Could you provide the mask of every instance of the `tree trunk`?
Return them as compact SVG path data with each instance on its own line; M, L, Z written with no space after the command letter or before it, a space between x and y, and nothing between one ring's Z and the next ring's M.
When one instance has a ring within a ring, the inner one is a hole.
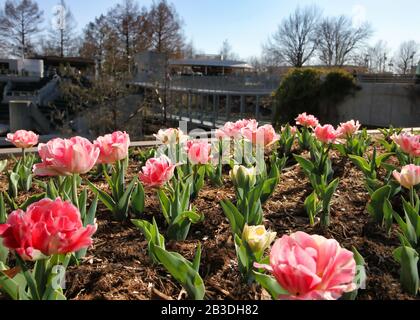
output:
M64 56L64 30L60 30L60 53L62 59Z

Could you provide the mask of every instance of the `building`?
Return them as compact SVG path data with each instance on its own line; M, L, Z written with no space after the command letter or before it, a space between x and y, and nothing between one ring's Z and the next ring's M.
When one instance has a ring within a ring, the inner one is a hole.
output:
M60 99L61 93L60 84L62 80L71 79L75 76L86 78L95 74L95 61L88 59L77 57L36 56L30 59L0 59L0 136L8 131L15 131L19 129L33 130L41 134L49 134L54 124L50 121L50 114L52 109L55 109L50 106L58 101L59 108L67 107L61 103Z
M156 82L164 77L165 73L173 75L186 76L191 76L195 75L202 76L213 76L234 75L243 74L253 70L252 66L243 61L225 60L219 55L198 55L190 59L168 59L166 55L164 54L148 51L136 55L135 60L135 73L138 77L140 74L142 78L147 78L154 77Z
M42 78L44 77L44 61L41 59L0 59L0 76L11 76L15 75L18 76L22 76Z
M44 69L44 73L47 75L51 74L54 70L58 70L62 67L69 67L81 73L86 76L91 76L95 74L95 70L96 64L94 60L85 58L77 57L70 57L48 56L35 56L36 59L43 61Z
M174 60L168 59L166 55L152 52L146 52L135 56L136 71L133 78L132 85L138 87L145 97L154 102L152 107L158 114L163 111L164 117L184 121L208 128L220 125L227 121L238 118L255 118L262 123L271 121L272 113L269 98L280 82L279 76L261 75L255 73L250 65L242 61L224 60L222 56L210 55L203 55L188 59L178 59Z
M225 60L220 56L213 56L208 58L203 56L197 56L191 59L187 59L169 60L169 66L171 70L171 73L181 75L194 75L217 76L224 75L241 74L252 71L253 67L247 63L242 61L229 60Z

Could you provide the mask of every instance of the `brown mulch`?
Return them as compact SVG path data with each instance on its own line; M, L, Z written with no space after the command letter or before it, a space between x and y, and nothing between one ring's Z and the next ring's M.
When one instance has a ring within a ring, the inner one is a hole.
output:
M368 279L366 289L360 291L358 300L381 300L416 299L402 291L399 281L399 266L393 258L392 251L399 246L397 226L389 236L378 226L370 221L366 208L369 197L363 182L363 174L348 161L335 155L333 159L335 176L340 178L340 184L333 201L331 213L331 227L326 231L311 226L302 204L311 191L311 186L299 167L294 165L283 173L281 182L271 199L264 206L265 224L280 236L297 231L304 231L310 234L319 234L329 238L334 238L344 247L349 249L356 247L367 262L367 271ZM88 300L115 300L182 299L186 298L181 286L168 274L164 268L153 264L147 254L147 243L141 232L129 223L121 223L112 221L110 214L101 203L98 208L98 230L94 237L94 246L89 250L85 261L78 266L73 266L68 269L66 295L69 299ZM243 283L238 272L234 245L229 224L219 204L220 200L226 198L234 199L234 189L227 177L223 188L215 188L207 183L193 205L206 216L203 222L192 226L188 239L183 243L168 242L167 249L178 252L189 259L193 258L198 242L202 244L202 258L200 271L206 286L206 299L248 300L266 298L258 285L249 286ZM156 218L162 233L166 230L155 193L151 190L146 190L146 213L142 219L150 220ZM140 170L140 164L130 164L130 177ZM4 191L7 182L4 175L0 175L0 185ZM107 190L106 184L97 181L100 186Z
M363 174L348 161L334 158L334 170L341 181L333 201L331 227L326 231L309 226L307 215L303 207L304 200L311 191L311 186L298 166L292 167L283 174L282 181L273 196L264 206L266 226L281 235L297 231L304 231L311 234L319 234L329 238L334 238L346 248L356 247L366 260L368 279L366 289L359 292L359 300L415 299L402 291L399 281L399 266L393 258L392 251L399 246L396 226L388 238L385 231L370 220L365 208L369 198L363 183ZM95 238L95 246L89 251L86 263L69 269L67 295L71 299L173 299L186 298L182 293L182 289L163 268L152 264L147 253L147 243L141 232L128 223L123 225L111 220L108 212L101 205L98 217L99 228ZM216 189L206 184L194 204L205 216L205 221L192 227L187 241L183 243L170 242L166 247L170 250L177 251L189 259L193 258L198 242L202 243L202 259L200 272L206 284L206 299L260 299L264 297L261 289L255 285L249 286L243 283L238 272L234 245L229 224L219 204L220 200L224 198L234 199L234 188L227 179L223 188ZM160 226L161 232L165 232L164 221L159 209L158 201L153 191L147 190L146 212L144 219L150 220L155 216Z

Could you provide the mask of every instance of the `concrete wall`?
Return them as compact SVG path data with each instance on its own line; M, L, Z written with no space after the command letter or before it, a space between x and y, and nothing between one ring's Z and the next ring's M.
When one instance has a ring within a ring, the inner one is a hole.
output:
M331 121L336 123L354 119L358 120L365 125L387 127L391 125L398 127L420 127L420 85L402 84L389 84L361 83L362 90L358 91L354 97L349 97L334 110L329 110L328 114Z

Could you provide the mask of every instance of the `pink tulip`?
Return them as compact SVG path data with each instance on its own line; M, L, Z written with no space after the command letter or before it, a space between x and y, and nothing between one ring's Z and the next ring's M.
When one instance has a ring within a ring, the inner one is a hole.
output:
M83 227L79 210L69 202L65 202L58 198L54 201L49 199L44 199L29 206L26 212L19 210L15 211L10 214L6 224L0 225L0 237L2 237L4 245L11 250L16 252L25 260L38 260L52 255L73 253L88 247L92 244L92 235L97 231L97 225L90 225Z
M245 118L244 120L240 120L234 123L232 122L227 122L220 130L224 132L224 137L235 138L239 138L241 134L241 130L245 128L247 128L253 131L257 130L258 124L258 122L254 119L246 120ZM221 132L219 132L219 137L221 136Z
M18 130L20 131L17 131L13 134L8 134L7 137L6 141L7 141L13 144L18 148L25 149L30 148L38 144L38 142L39 136L34 133L35 132L23 130Z
M35 175L42 176L66 176L74 174L84 174L90 171L95 165L101 151L87 139L80 137L74 137L70 139L54 139L45 144L40 144L38 147L38 152L41 159L42 163L34 165L33 171Z
M244 120L240 120L235 123L236 128L239 130L243 128L248 128L252 130L256 130L258 127L258 122L254 119L242 119Z
M352 136L360 129L361 125L358 120L356 123L354 120L352 120L345 123L341 123L339 129L338 127L337 131L339 134L339 138L343 138L344 139Z
M419 184L420 184L420 166L417 166L412 164L403 167L400 174L398 171L394 171L393 174L394 178L404 187L408 189L410 189L415 186Z
M270 125L265 125L256 129L255 130L247 127L242 129L241 132L242 136L246 139L250 141L254 144L262 145L266 147L268 147L272 145L279 140L280 136L276 133L274 128Z
M226 134L224 130L218 129L215 131L215 135L216 139L222 140L231 138Z
M316 127L315 131L315 135L318 140L326 144L330 144L335 142L338 138L339 136L339 132L335 130L333 126L331 125L326 125L324 126L320 126Z
M414 157L420 157L420 135L414 135L407 133L403 133L405 134L398 135L394 135L392 138L395 143L400 147L403 152Z
M309 127L314 128L318 126L319 125L319 121L318 120L315 116L311 115L307 115L307 113L302 113L304 114L300 114L296 119L296 124L301 126L309 128Z
M165 156L161 156L160 158L153 158L148 160L139 175L140 180L147 186L152 187L161 187L172 179L174 172L176 166L172 164L169 158Z
M100 154L97 163L102 164L113 164L128 157L129 148L130 144L130 137L126 132L122 132L118 131L111 134L106 135L97 139L93 144L100 150Z
M289 292L290 295L277 297L280 299L295 300L337 300L345 293L354 291L357 288L353 282L356 274L356 264L353 253L340 247L339 243L335 240L329 240L323 237L315 235L311 236L303 232L298 232L289 236L284 236L276 242L272 248L270 256L270 265L254 265L258 268L263 268L273 273L276 279L282 288Z
M298 130L296 126L291 126L289 127L291 135L295 135L296 134ZM281 131L283 134L286 130L286 127L281 127Z
M205 141L188 141L187 146L188 158L193 165L201 164L203 165L208 163L211 159L211 145Z
M237 129L239 128L235 126L235 123L229 122L227 122L222 128L218 130L218 138L220 139L221 137L226 138L235 138L239 136L240 134L240 129Z

